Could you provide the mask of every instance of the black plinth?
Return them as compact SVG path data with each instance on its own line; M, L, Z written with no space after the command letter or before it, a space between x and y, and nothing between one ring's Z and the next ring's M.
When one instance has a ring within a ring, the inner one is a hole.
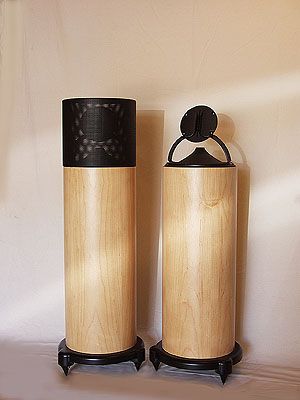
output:
M61 341L58 347L58 365L60 365L64 372L67 377L69 369L74 363L90 365L102 365L115 364L128 361L132 361L135 365L135 366L138 371L142 363L145 359L145 351L144 344L143 340L139 337L137 337L137 341L134 346L126 350L118 352L113 353L101 354L90 354L77 352L70 349L66 346L66 340L64 339Z
M232 365L237 364L242 358L242 349L240 345L235 341L235 346L232 352L228 354L221 357L208 359L201 359L185 358L173 355L165 351L162 346L162 340L155 345L150 348L150 361L152 362L155 369L158 370L160 363L164 363L164 364L178 368L190 370L215 370L220 376L223 384L224 384L228 376L232 371Z

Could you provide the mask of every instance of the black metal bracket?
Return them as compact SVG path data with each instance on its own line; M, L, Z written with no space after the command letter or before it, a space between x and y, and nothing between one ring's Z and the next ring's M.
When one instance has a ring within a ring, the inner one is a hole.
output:
M168 162L173 164L177 163L173 161L173 155L178 145L185 139L191 142L198 143L206 140L210 138L220 145L225 155L228 164L232 163L231 162L231 157L228 149L225 144L218 136L214 135L218 123L218 119L216 113L212 109L207 106L202 105L198 105L188 110L184 115L181 121L180 127L182 136L177 139L172 145L168 154Z
M162 346L162 340L155 345L150 348L150 359L156 371L157 371L161 363L174 367L182 369L193 370L214 370L220 375L222 383L224 384L227 378L232 372L232 366L238 363L242 358L242 349L240 345L235 341L235 346L232 352L228 354L221 357L214 358L208 359L203 359L185 358L173 355L165 351Z
M139 370L141 365L145 359L145 351L144 344L143 340L139 337L137 337L137 341L134 346L126 350L118 352L105 354L93 354L83 353L77 352L68 348L66 344L66 340L64 339L61 341L58 347L58 364L63 370L66 376L68 375L69 369L74 363L89 365L104 365L115 364L128 361L132 361L135 365L137 371Z
M213 134L209 137L209 138L213 139L215 142L219 144L222 149L224 153L226 158L226 161L229 165L231 162L231 156L228 149L223 141L217 136ZM168 154L168 162L173 164L176 162L174 161L173 160L173 155L177 147L181 142L182 141L186 139L186 137L182 136L177 139L176 140L171 147Z

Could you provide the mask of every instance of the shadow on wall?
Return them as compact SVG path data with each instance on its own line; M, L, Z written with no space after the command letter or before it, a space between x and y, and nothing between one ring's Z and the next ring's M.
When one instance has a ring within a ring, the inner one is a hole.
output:
M241 344L245 352L249 351L248 345L243 338L244 305L245 301L245 287L246 281L247 259L248 222L249 210L250 176L250 171L245 154L234 138L236 131L233 120L228 116L224 114L218 114L218 127L216 134L227 144L231 147L235 148L241 157L241 162L235 162L238 169L237 198L237 233L236 276L236 335L237 339ZM218 153L217 157L221 154L222 153Z
M154 307L156 295L159 242L161 201L161 180L163 141L164 123L164 111L159 110L137 111L137 289L137 297L138 301L137 308L137 313L138 329L150 331L154 323Z

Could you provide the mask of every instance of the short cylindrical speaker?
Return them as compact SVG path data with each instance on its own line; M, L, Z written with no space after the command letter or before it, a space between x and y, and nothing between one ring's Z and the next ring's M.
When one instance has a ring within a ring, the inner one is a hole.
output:
M163 279L162 342L152 352L153 361L157 363L162 352L171 358L159 360L175 366L190 368L194 359L193 369L204 369L212 359L216 362L213 368L219 372L223 381L224 375L219 369L218 362L231 353L234 363L241 355L240 347L235 341L236 218L237 196L237 172L226 146L217 136L213 135L217 125L217 117L213 110L205 106L197 106L187 112L184 116L181 123L182 136L175 142L170 151L167 163L163 169ZM220 144L226 155L226 161L218 160L201 147L196 148L192 154L177 163L172 158L176 147L184 138L195 143L211 138ZM174 365L174 360L179 359L183 365ZM235 358L233 353L238 351L239 355ZM232 371L227 369L227 376Z
M64 177L64 253L65 275L65 313L66 327L65 352L81 353L83 358L73 362L89 363L90 355L95 355L94 364L106 364L116 362L115 358L109 355L129 352L129 359L133 360L132 353L137 343L136 328L136 235L135 175L136 155L136 101L129 99L101 98L79 98L63 100L63 155Z

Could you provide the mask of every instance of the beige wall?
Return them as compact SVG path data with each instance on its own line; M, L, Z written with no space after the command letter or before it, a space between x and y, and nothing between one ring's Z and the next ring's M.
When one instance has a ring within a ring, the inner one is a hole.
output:
M64 334L63 312L62 201L60 102L62 98L74 96L136 97L138 108L138 190L139 326L155 339L159 339L161 314L160 285L160 166L165 162L168 149L178 135L178 124L184 111L196 104L210 104L220 115L220 134L231 150L233 158L239 165L239 213L237 330L239 339L245 347L247 359L254 362L299 366L300 296L300 164L299 160L300 138L300 2L296 0L184 0L111 0L63 0L1 1L0 7L1 31L1 83L0 210L1 230L0 335L18 340L58 341ZM186 144L177 154L177 158L186 154L192 147ZM247 237L248 203L249 207L248 242Z

